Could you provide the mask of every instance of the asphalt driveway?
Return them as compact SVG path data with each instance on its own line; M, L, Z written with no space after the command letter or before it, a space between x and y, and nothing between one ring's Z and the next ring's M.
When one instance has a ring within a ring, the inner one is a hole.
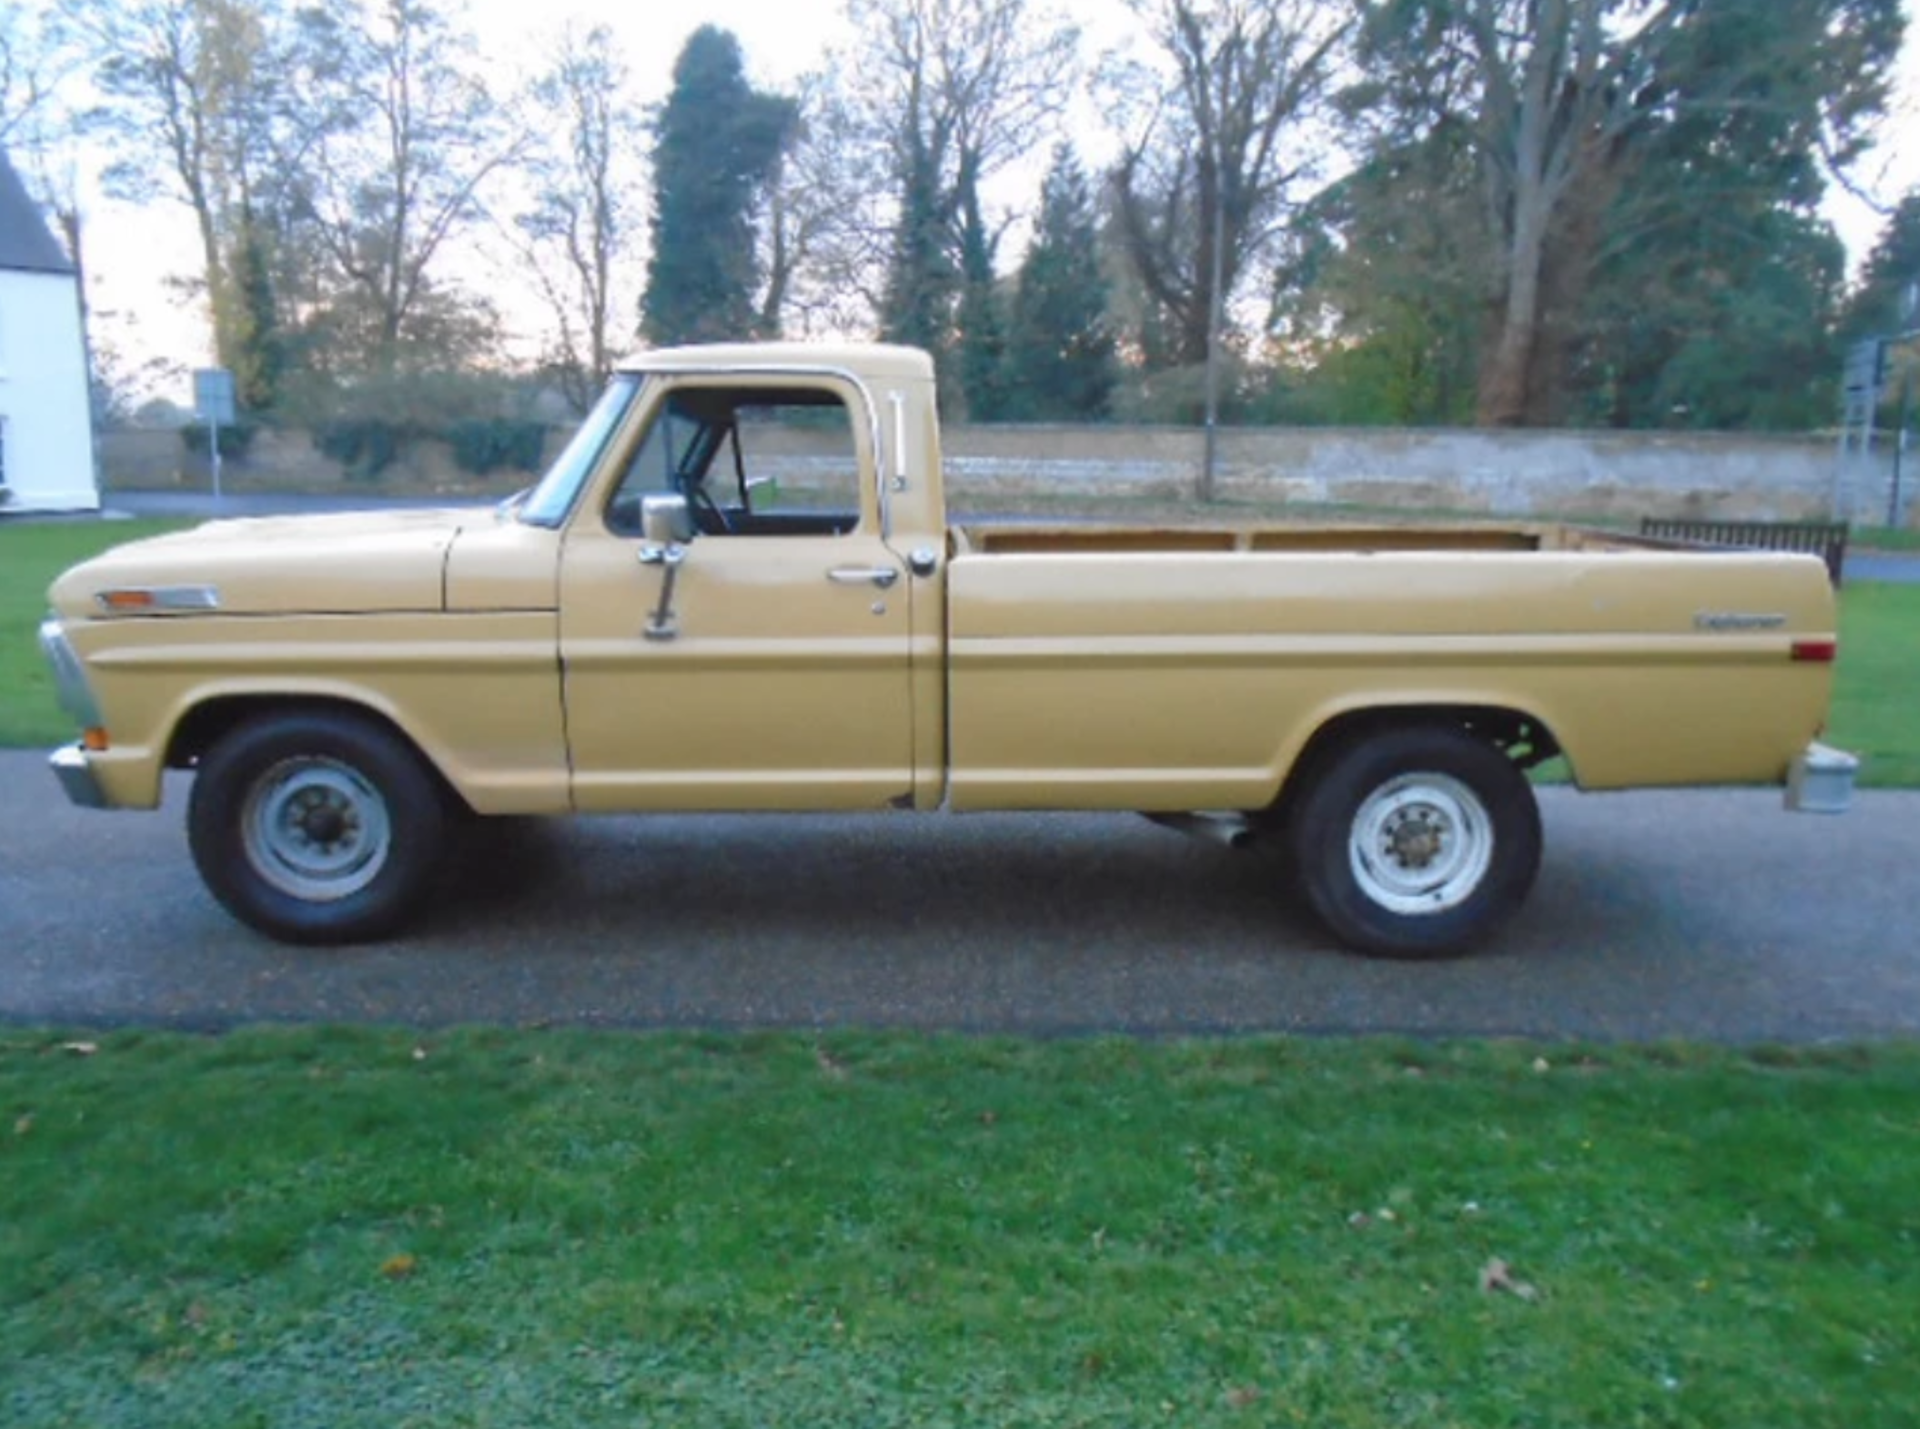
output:
M1363 1031L1800 1040L1920 1033L1920 794L1867 792L1843 819L1784 815L1774 793L1743 791L1589 796L1546 790L1547 861L1533 903L1497 945L1470 959L1429 965L1371 962L1341 952L1282 894L1272 855L1196 844L1130 816L623 817L511 827L472 852L418 932L392 945L332 951L281 948L233 924L198 885L180 829L185 781L174 779L160 815L89 813L66 807L35 752L0 752L0 1019L70 1024L135 1023L212 1027L259 1020L330 1019L433 1025L457 1023L761 1026L865 1025L1029 1032Z

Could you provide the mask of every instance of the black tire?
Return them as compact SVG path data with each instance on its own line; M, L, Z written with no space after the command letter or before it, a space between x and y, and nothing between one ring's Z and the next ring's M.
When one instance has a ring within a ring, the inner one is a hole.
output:
M408 743L372 719L339 710L291 710L250 719L222 737L199 763L188 810L189 843L197 869L209 890L238 920L278 940L302 944L334 944L375 940L392 933L413 913L432 884L447 832L446 801L436 776Z
M1336 746L1304 771L1287 826L1287 841L1299 887L1320 919L1343 942L1361 952L1395 958L1436 958L1462 953L1485 941L1521 906L1538 873L1542 842L1537 802L1523 772L1495 748L1466 732L1440 725L1377 728Z

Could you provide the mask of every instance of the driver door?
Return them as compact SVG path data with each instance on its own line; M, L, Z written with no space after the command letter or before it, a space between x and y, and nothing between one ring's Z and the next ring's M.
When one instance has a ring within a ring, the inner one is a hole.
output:
M560 639L574 806L583 811L667 809L864 809L906 799L913 785L909 691L909 580L880 535L871 433L861 393L839 380L762 382L654 377L628 447L607 463L569 524L562 555ZM688 542L674 581L670 637L649 637L647 626L661 599L666 568L642 563L638 512L644 495L673 490L689 498L703 530ZM754 495L777 490L797 508L754 519ZM749 424L747 412L775 414Z

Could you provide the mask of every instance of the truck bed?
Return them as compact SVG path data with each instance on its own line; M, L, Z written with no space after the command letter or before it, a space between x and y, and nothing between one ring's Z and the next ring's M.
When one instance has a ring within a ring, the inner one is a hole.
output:
M1244 809L1265 807L1313 732L1357 709L1504 710L1551 734L1581 787L1600 789L1684 783L1777 783L1815 734L1826 707L1832 666L1796 656L1796 641L1831 646L1835 609L1823 566L1811 555L1696 551L1566 525L1192 528L977 526L956 530L948 575L949 797L954 808L1065 807Z

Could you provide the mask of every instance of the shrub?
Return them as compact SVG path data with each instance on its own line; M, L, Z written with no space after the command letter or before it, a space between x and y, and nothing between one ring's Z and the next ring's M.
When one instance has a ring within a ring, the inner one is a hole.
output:
M218 450L223 461L246 459L258 429L253 422L243 421L218 427ZM180 428L181 439L186 450L193 455L204 457L209 451L209 428L204 422L192 422Z
M502 468L526 472L537 470L543 452L546 430L541 422L497 417L457 421L446 428L444 435L460 469L474 475L485 475Z
M408 433L399 424L379 418L347 417L322 422L315 427L312 438L315 447L325 455L343 465L348 480L374 481L399 457Z

